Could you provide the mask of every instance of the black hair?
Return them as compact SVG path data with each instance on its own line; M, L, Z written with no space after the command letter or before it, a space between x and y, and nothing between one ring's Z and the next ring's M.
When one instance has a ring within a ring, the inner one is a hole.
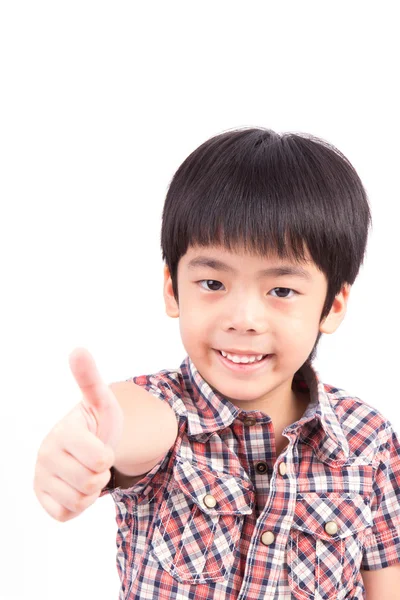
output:
M177 272L179 260L192 245L205 247L214 244L233 252L238 246L262 258L278 253L279 258L306 263L305 245L317 268L327 276L328 288L320 322L329 314L335 297L346 283L353 284L363 263L367 245L368 229L372 222L366 190L351 163L337 148L323 139L304 133L277 133L270 129L246 127L222 132L204 142L187 157L175 173L169 185L162 214L161 242L162 255L171 275L174 295L178 304ZM320 331L314 347L306 362L313 362L321 335Z

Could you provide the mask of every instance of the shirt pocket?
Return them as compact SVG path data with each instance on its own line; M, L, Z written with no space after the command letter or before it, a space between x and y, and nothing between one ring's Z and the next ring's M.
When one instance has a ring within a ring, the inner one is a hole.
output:
M254 492L251 480L223 473L209 470L207 468L180 458L174 464L172 485L161 504L151 542L153 553L164 570L178 581L184 583L201 583L222 581L226 579L233 564L244 521L245 515L252 513L254 504Z
M293 523L289 534L287 551L288 579L293 598L304 599L312 598L341 600L353 589L361 564L364 540L372 525L372 515L368 499L357 493L316 493L311 492L298 495Z

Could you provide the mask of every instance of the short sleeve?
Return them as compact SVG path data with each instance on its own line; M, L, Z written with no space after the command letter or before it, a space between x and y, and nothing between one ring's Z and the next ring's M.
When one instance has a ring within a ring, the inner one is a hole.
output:
M179 392L179 385L174 381L168 382L168 369L158 373L149 375L141 375L127 379L126 381L130 381L142 387L147 391L169 405L175 413L178 421L178 430L179 428L179 419L185 417L186 409ZM166 465L173 449L169 449L171 450L147 473L131 487L123 490L115 487L115 472L113 467L110 468L111 476L108 482L101 491L99 497L109 494L114 495L115 491L128 495L140 493L144 487L148 485L156 474Z
M99 498L110 493L114 498L114 500L124 496L139 496L142 491L151 483L157 473L159 473L169 462L172 451L172 449L170 449L165 456L161 458L159 462L147 473L146 473L129 488L116 488L115 483L115 471L113 467L110 468L111 476L109 481L105 487L101 491Z
M376 570L400 563L400 442L398 434L394 431L391 424L387 420L387 427L385 431L386 440L379 449L371 499L371 510L373 518L372 531L365 539L363 556L360 568L366 570Z
M182 399L182 390L180 386L179 380L176 379L176 372L164 370L157 373L149 375L143 375L131 378L125 381L130 381L144 388L144 389L164 402L168 403L177 416L178 420L180 416L184 417L186 415L187 411Z

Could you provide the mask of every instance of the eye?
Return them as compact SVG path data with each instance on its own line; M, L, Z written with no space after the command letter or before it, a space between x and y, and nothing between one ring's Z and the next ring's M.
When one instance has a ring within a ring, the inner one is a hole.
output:
M273 290L271 291L278 290L289 291L293 292L294 295L298 295L298 292L290 288L276 287L278 288L273 288ZM278 296L276 297L284 299L288 297L286 296L283 298L282 296ZM294 296L289 296L292 297Z
M200 284L204 282L208 285L209 283L214 284L218 284L222 285L221 282L214 280L201 280L197 282L195 282ZM209 289L206 291L220 291L214 289L210 290Z

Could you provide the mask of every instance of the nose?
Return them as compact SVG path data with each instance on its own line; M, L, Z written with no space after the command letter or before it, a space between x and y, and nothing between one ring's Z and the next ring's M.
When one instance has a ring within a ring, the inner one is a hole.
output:
M232 303L229 307L225 306L226 313L224 318L222 320L225 325L226 330L234 330L240 333L253 332L257 332L258 333L264 331L266 327L266 308L261 301L253 296L249 298L242 298Z

